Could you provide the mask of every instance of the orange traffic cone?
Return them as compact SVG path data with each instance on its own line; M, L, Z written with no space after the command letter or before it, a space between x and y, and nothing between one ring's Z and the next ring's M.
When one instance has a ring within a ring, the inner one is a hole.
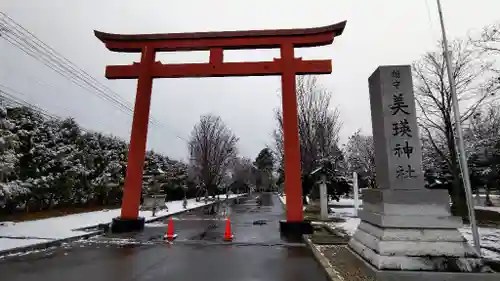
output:
M170 241L174 240L177 236L177 234L174 234L174 227L172 217L170 217L169 220L167 228L167 232L164 238Z
M228 216L226 220L226 224L224 236L224 241L232 241L233 237L233 235L231 229L231 224L229 216Z

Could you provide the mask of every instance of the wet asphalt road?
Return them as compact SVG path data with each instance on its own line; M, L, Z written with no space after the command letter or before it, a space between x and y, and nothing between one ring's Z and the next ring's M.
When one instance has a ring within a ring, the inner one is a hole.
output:
M328 280L322 269L314 259L309 249L296 241L286 241L279 235L279 220L283 218L283 210L278 198L272 194L261 194L262 204L258 204L254 197L234 205L222 207L218 215L206 215L199 211L184 214L174 218L174 229L178 237L172 244L166 243L161 239L166 230L166 222L149 224L143 232L134 234L108 235L71 243L60 247L20 256L12 257L0 261L0 279L12 281L51 280L89 281L114 280L129 281L133 280L210 281L324 281ZM235 236L232 243L223 242L226 214L230 214L232 231ZM253 224L257 221L264 224Z

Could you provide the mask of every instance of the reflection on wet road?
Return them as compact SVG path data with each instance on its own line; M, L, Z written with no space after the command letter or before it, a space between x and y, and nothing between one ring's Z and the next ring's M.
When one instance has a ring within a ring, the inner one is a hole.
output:
M0 262L0 275L3 280L87 280L121 280L177 280L182 281L201 280L234 281L240 280L285 281L327 280L323 271L313 258L309 249L296 241L287 241L280 237L278 220L283 219L283 209L277 197L270 193L263 193L259 204L254 196L231 206L221 206L218 215L206 215L200 210L174 217L174 229L178 237L172 244L166 243L161 239L165 233L167 221L151 224L141 233L104 236L69 244L62 247L22 256L10 258ZM223 242L226 215L229 215L234 236L233 243Z

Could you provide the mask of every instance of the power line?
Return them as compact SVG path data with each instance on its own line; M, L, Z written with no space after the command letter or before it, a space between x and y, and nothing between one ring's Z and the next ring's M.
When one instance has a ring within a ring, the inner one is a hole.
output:
M50 120L56 120L61 122L65 119L61 117L53 114L52 114L46 110L23 99L18 96L23 95L22 93L10 88L0 84L0 103L12 107L26 107L38 114ZM88 133L92 132L91 131L78 125L81 131Z
M41 62L70 81L83 89L88 91L102 99L109 102L123 112L133 117L133 106L119 95L104 85L100 83L93 77L53 49L4 13L0 11L0 36L13 46L21 50L30 56ZM166 127L151 117L149 121L150 125L157 126ZM177 138L186 141L183 137L176 135Z
M68 116L75 114L75 109L69 109L55 100L52 100L51 103L56 109L60 109ZM20 92L19 90L15 90L12 88L3 84L2 85L0 81L0 89L3 89L2 88L20 95L20 96L27 97L31 97L32 95L25 93ZM33 81L39 85L43 87L47 87L52 89L56 92L61 92L58 90L53 86L40 81L38 79L28 76L26 76L30 78L29 80ZM14 69L9 68L9 72L13 70ZM21 73L20 75L16 75L16 77L22 75Z
M0 102L4 103L4 101L7 106L16 107L27 107L34 111L35 112L49 119L55 119L60 120L60 117L51 114L42 109L27 102L15 96L10 94L4 90L0 89Z
M107 87L101 84L91 76L54 50L5 14L0 12L4 17L1 21L3 22L2 26L3 36L10 44L20 49L29 55L38 60L79 86L88 91L92 91L100 97L108 101L112 102L129 115L133 112L132 105ZM151 118L150 123L157 125L158 122Z
M44 47L40 48L40 44L36 46L21 35L17 33L15 29L14 29L4 24L1 29L3 31L1 35L8 43L24 52L47 66L81 88L90 92L107 101L111 101L114 106L118 106L118 109L130 115L133 111L129 105L117 98L108 94L97 86L83 74L79 72L72 66L62 62L60 58L53 56L51 50Z
M4 103L8 106L15 107L26 107L38 114L50 120L56 120L61 122L65 119L57 115L53 114L46 110L38 106L31 103L24 99L19 97L19 95L25 95L18 91L1 84L0 85L0 103ZM92 131L82 127L81 125L78 125L81 131L88 133L92 132Z
M430 6L429 5L428 0L424 0L425 2L427 12L428 24L429 32L431 36L434 41L438 41L438 39L436 35L433 31L434 30L433 25L431 14Z

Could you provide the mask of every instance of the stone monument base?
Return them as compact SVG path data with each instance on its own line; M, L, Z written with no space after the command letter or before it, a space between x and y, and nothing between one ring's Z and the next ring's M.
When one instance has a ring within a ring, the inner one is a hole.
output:
M429 281L469 281L473 280L490 281L494 281L499 280L500 274L492 272L479 272L475 273L467 272L421 271L399 270L380 270L372 265L351 248L349 249L353 256L358 258L361 262L360 268L364 274L373 278L378 281L420 281L424 280Z
M383 229L363 221L349 243L350 248L379 270L445 271L460 272L480 272L483 268L483 263L472 247L467 243L458 230L448 229L435 229L429 230L419 229L397 228Z
M374 267L380 270L440 271L447 272L480 272L485 269L482 260L458 230L462 225L461 218L452 216L449 210L449 198L446 190L382 190L367 190L364 194L364 209L359 211L361 222L349 243L350 248Z

